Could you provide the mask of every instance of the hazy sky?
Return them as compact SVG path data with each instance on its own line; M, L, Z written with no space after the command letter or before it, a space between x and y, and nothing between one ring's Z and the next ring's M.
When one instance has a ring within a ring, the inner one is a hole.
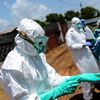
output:
M81 6L80 8L80 4L81 2L83 7L90 6L92 6L98 9L100 9L100 0L0 0L0 32L1 32L11 27L16 27L18 24L20 19L25 18L30 18L35 19L44 20L46 15L49 13L60 13L64 14L66 11L71 10L80 10Z

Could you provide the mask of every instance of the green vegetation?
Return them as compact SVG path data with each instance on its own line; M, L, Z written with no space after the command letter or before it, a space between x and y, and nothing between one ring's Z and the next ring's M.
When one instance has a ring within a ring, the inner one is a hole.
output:
M65 12L64 14L52 13L48 14L46 17L45 21L35 20L36 21L43 27L46 27L44 26L48 25L49 22L65 22L70 21L73 17L77 17L87 19L98 17L100 16L100 11L99 10L94 8L90 6L88 6L84 8L80 8L82 9L79 11L70 10Z

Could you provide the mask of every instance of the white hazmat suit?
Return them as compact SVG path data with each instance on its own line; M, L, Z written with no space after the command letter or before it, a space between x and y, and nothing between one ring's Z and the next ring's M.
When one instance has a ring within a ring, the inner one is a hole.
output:
M92 31L91 30L86 24L86 23L85 19L81 19L82 27L83 25L84 35L86 36L86 40L89 41L90 39L90 41L94 39L95 39L95 38Z
M19 36L19 33L15 38L16 46L8 55L6 59L3 64L1 71L2 72L0 76L0 81L2 78L3 86L4 84L4 89L10 97L10 100L40 100L39 95L42 93L47 91L61 83L65 78L68 79L69 79L69 76L61 76L55 72L55 70L46 62L46 58L44 54L45 53L42 53L38 54L35 48L28 42ZM34 40L38 35L43 36L45 33L41 26L40 26L35 22L32 20L27 19L23 19L20 23L19 27L16 29L21 32L26 32L29 37L30 38Z
M85 37L86 35L86 40L88 40L95 39L95 38L92 32L88 26L85 26L84 29L85 32L84 33Z
M86 38L84 34L82 33L85 32L81 29L78 29L76 24L79 23L80 23L80 19L76 17L74 17L71 22L72 25L66 34L65 39L66 39L66 43L70 49L73 59L81 74L82 73L95 73L99 72L99 69L94 57L88 46L84 46L86 47L82 46L86 43ZM83 83L82 88L83 86L83 91L84 99L86 100L90 100L92 97L91 98L92 94L90 92L91 88L91 84L86 82L87 83Z

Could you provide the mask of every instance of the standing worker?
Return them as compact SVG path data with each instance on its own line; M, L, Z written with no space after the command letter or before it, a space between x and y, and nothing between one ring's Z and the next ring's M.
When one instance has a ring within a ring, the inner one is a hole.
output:
M99 71L99 69L94 57L91 51L88 46L92 45L91 44L91 43L87 41L86 43L86 38L84 34L84 30L82 29L83 27L79 18L75 17L73 17L71 21L71 26L66 34L65 38L66 40L66 42L68 46L69 47L74 61L80 72L81 73L98 73ZM83 94L83 98L86 100L91 100L92 98L92 84L87 82L83 82L85 83L82 83Z
M100 20L98 20L97 23L97 29L95 29L94 34L96 41L95 45L94 46L92 52L93 50L93 53L97 60L100 65Z
M95 38L92 31L86 24L86 23L85 19L81 19L82 27L83 25L84 34L86 37L86 41L92 42L91 43L90 49L94 46L95 42Z

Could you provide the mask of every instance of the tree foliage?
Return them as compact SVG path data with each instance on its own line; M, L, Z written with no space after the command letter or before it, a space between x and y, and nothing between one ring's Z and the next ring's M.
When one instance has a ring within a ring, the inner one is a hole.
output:
M46 27L48 23L46 22L45 22L38 20L33 20L35 21L40 25L43 27Z
M78 11L76 12L72 10L68 11L65 13L65 19L69 21L74 17L79 17L80 13Z
M44 22L37 20L36 21L43 27L44 27L50 22L61 22L72 21L70 20L74 17L77 17L85 19L90 19L95 17L99 17L100 15L100 11L99 10L94 8L90 6L86 6L88 7L83 8L79 11L69 10L71 11L67 11L63 14L65 15L56 13L51 13L46 16L46 20Z
M100 16L100 12L97 8L97 17L99 17Z
M58 14L58 21L61 22L65 22L64 16L62 14Z
M89 7L82 8L81 11L81 17L85 19L90 19L96 17L97 17L98 10L92 7L88 6Z
M46 21L49 22L65 22L64 16L62 14L52 13L46 16Z
M49 22L57 22L58 18L58 14L56 13L52 13L46 16L46 21Z

